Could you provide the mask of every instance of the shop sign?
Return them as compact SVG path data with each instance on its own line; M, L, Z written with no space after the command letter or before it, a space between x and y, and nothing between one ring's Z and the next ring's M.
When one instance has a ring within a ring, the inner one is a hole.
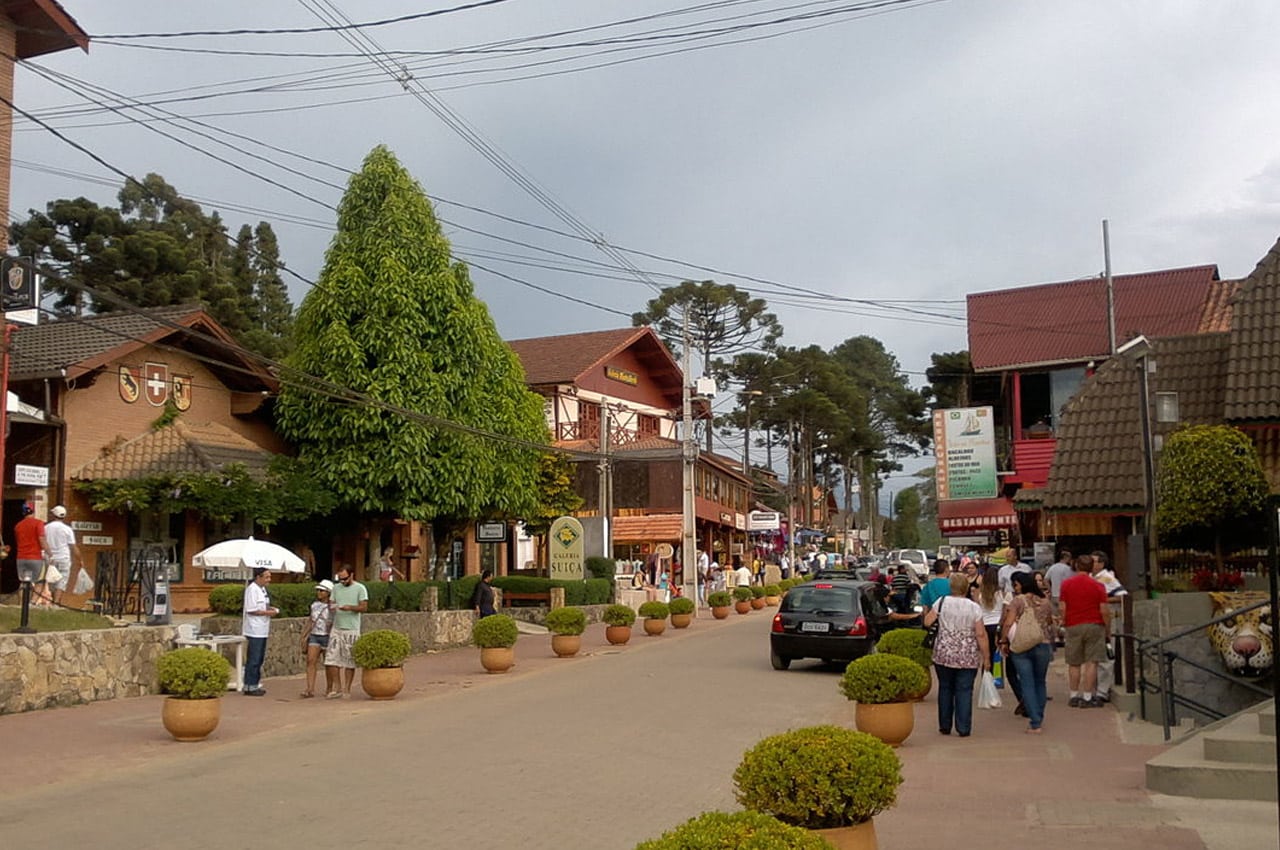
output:
M14 484L18 485L38 487L47 487L49 469L45 466L35 466L15 464Z
M752 511L748 514L747 523L747 531L775 531L780 530L781 522L781 518L780 513L767 511Z
M104 528L101 522L93 521L73 521L69 524L73 530L83 532L100 531Z
M935 451L937 496L939 500L991 498L997 495L997 472L993 407L984 407L935 410L933 418Z
M476 543L498 543L505 542L507 538L508 525L504 522L477 522L475 527Z
M585 560L585 537L582 525L576 518L565 516L557 519L552 523L549 532L550 561L549 576L552 580L583 580L585 576L584 564Z
M632 386L637 386L639 379L638 375L632 371L610 366L605 366L605 375L607 379L620 382Z
M114 545L114 536L92 535L86 535L81 538L82 545L109 547Z
M740 513L735 513L734 518L734 527L738 530L746 530L747 526L746 517Z
M733 515L728 512L721 511L719 514L719 520L722 525L731 525L733 522Z

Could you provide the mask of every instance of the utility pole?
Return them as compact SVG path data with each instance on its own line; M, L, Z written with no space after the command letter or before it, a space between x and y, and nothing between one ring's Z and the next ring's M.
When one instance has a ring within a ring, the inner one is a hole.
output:
M1115 355L1117 347L1114 290L1111 263L1109 232L1109 221L1104 219L1102 223L1104 255L1104 261L1107 303L1107 309L1109 336L1109 353Z
M697 447L693 440L692 400L689 369L691 350L688 309L687 304L683 311L683 339L681 368L682 374L682 527L681 560L684 573L684 582L689 588L689 597L694 601L696 617L698 604L697 581L697 562L698 558L695 539L694 486L694 477Z
M745 390L741 393L745 396L744 418L743 473L749 478L751 472L750 455L750 440L751 422L750 413L752 397L762 396L763 392L759 390Z
M600 434L599 435L601 458L599 465L599 514L602 519L602 557L612 558L612 521L613 497L612 464L610 451L612 438L611 433L612 413L609 404L602 402L599 423Z

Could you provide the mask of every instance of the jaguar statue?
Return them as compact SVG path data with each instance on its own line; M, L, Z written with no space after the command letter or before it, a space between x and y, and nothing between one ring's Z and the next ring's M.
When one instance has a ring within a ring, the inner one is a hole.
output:
M1227 670L1234 675L1245 677L1257 677L1269 673L1273 664L1273 619L1270 606L1266 605L1209 627L1207 631L1212 646L1220 655ZM1231 592L1213 592L1209 594L1215 617L1268 600L1269 594L1257 591Z

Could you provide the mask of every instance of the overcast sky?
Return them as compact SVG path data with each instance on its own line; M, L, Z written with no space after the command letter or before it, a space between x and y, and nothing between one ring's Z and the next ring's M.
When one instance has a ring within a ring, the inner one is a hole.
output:
M621 326L655 293L620 268L620 255L661 286L686 278L728 281L768 298L785 326L785 345L834 344L861 333L881 338L918 385L931 353L965 348L963 297L970 292L1097 275L1103 270L1101 219L1110 219L1115 273L1216 262L1225 278L1246 275L1280 235L1280 113L1273 104L1280 73L1280 4L1272 2L1077 0L1063 3L968 0L894 4L690 41L653 40L654 29L710 30L855 7L857 3L792 0L705 2L706 11L593 30L554 40L650 39L523 54L459 54L457 49L690 8L693 0L509 0L470 10L362 30L386 50L456 51L445 56L400 56L414 77L587 228L614 246L669 258L606 254L589 244L444 203L437 208L459 257L473 259L476 287L507 339ZM95 41L88 54L66 51L36 60L44 68L145 102L200 96L163 107L298 154L353 170L373 145L387 143L429 194L558 231L572 230L334 32ZM319 273L341 190L248 158L251 151L327 183L346 183L341 171L222 136L234 150L165 124L154 125L323 203L269 185L117 115L87 110L87 100L23 67L16 81L16 101L126 173L157 172L232 225L267 219L280 235L284 261L308 279ZM314 0L216 3L62 0L90 35L324 26ZM54 198L81 195L113 204L113 187L30 168L32 163L120 181L82 153L21 118L15 132L12 213L16 218ZM464 0L332 0L353 21L365 22L465 4ZM285 52L291 56L214 55L137 47ZM498 272L608 310L554 297L491 273ZM640 56L624 64L547 75ZM291 282L295 302L307 286Z

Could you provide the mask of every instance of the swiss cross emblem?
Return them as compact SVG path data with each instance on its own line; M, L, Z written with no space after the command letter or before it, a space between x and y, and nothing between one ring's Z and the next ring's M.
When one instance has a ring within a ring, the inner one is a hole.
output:
M168 399L170 386L167 365L148 362L144 364L143 384L147 401L154 406L163 406Z

